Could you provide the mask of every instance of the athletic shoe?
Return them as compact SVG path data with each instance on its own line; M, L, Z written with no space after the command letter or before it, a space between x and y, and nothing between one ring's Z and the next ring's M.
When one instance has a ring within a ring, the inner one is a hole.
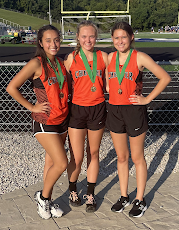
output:
M129 215L131 217L139 217L143 216L144 212L146 211L147 207L145 200L144 198L143 201L141 201L137 199L136 199L132 202L133 204L133 208L130 210Z
M37 211L40 217L44 219L49 219L51 217L50 206L50 201L48 200L43 200L40 198L41 192L42 191L37 191L34 196L34 198L37 204Z
M52 217L56 217L57 218L62 216L64 212L60 209L58 204L54 204L51 200L50 202L50 209L52 216Z
M71 205L76 207L81 205L81 200L78 195L77 192L73 191L70 192L69 200Z
M90 195L85 195L84 194L83 199L87 199L86 204L86 212L91 213L91 212L95 212L96 210L96 202L94 197L91 193Z
M112 206L111 211L115 212L119 212L119 213L123 211L125 207L126 207L130 204L129 197L130 196L127 197L121 196L117 202Z

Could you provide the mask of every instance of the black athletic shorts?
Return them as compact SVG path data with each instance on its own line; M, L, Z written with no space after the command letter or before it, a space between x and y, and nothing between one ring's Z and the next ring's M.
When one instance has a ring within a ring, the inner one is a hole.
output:
M107 117L106 124L106 128L115 133L127 133L130 137L135 137L147 131L148 127L148 118L146 106L140 105L113 105L109 104L108 107Z
M34 120L32 121L32 125L34 136L39 133L57 134L61 134L60 135L66 132L67 132L68 128L69 120L69 116L67 116L67 117L61 124L57 125L45 125L41 123L39 123Z
M79 129L99 130L101 129L105 126L106 116L106 103L105 101L101 103L94 106L81 106L74 104L72 104L71 109L71 114L69 123L69 127Z

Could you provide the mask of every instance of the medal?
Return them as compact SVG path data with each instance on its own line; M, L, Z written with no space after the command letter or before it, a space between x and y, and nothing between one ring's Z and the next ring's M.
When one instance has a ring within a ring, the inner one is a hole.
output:
M96 87L94 85L91 87L91 91L94 92L96 91Z
M62 72L60 64L55 56L55 63L56 61L58 72L51 63L49 58L47 56L47 60L49 64L55 73L55 74L57 78L60 90L62 90L63 85L64 81L64 76ZM60 92L59 97L62 99L64 97L64 93L62 92Z
M93 55L93 70L91 70L90 66L86 57L86 56L83 51L81 47L80 52L80 54L83 62L85 66L87 72L93 84L93 86L91 88L91 92L95 92L97 89L94 85L97 72L97 56L96 51L94 48Z
M125 72L125 71L130 60L131 55L132 53L132 49L130 49L128 56L125 62L121 71L121 72L120 74L119 67L119 51L117 51L116 60L116 74L118 79L119 85L121 85ZM122 95L120 94L122 94L122 90L120 87L118 90L118 94Z
M64 97L64 93L62 92L60 92L59 97L62 99Z
M122 94L122 89L120 87L118 90L118 94Z

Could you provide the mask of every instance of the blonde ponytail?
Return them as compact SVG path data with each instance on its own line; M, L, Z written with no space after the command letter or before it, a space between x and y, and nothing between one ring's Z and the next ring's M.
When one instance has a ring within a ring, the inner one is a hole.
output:
M76 58L76 56L79 52L81 47L80 43L78 39L75 40L77 40L77 44L75 48L74 58L73 56L73 58L76 63L75 56Z

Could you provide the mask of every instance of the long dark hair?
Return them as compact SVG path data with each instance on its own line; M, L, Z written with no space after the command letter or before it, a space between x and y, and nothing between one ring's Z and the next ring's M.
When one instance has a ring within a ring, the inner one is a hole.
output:
M44 32L48 30L52 30L56 31L60 38L60 35L59 30L55 27L51 25L46 25L42 27L41 27L38 32L37 37L37 44L35 56L36 57L40 56L42 61L42 63L45 73L45 78L44 82L45 81L48 79L49 71L47 64L47 57L45 52L43 48L42 46L41 48L40 41L42 44L42 40Z

